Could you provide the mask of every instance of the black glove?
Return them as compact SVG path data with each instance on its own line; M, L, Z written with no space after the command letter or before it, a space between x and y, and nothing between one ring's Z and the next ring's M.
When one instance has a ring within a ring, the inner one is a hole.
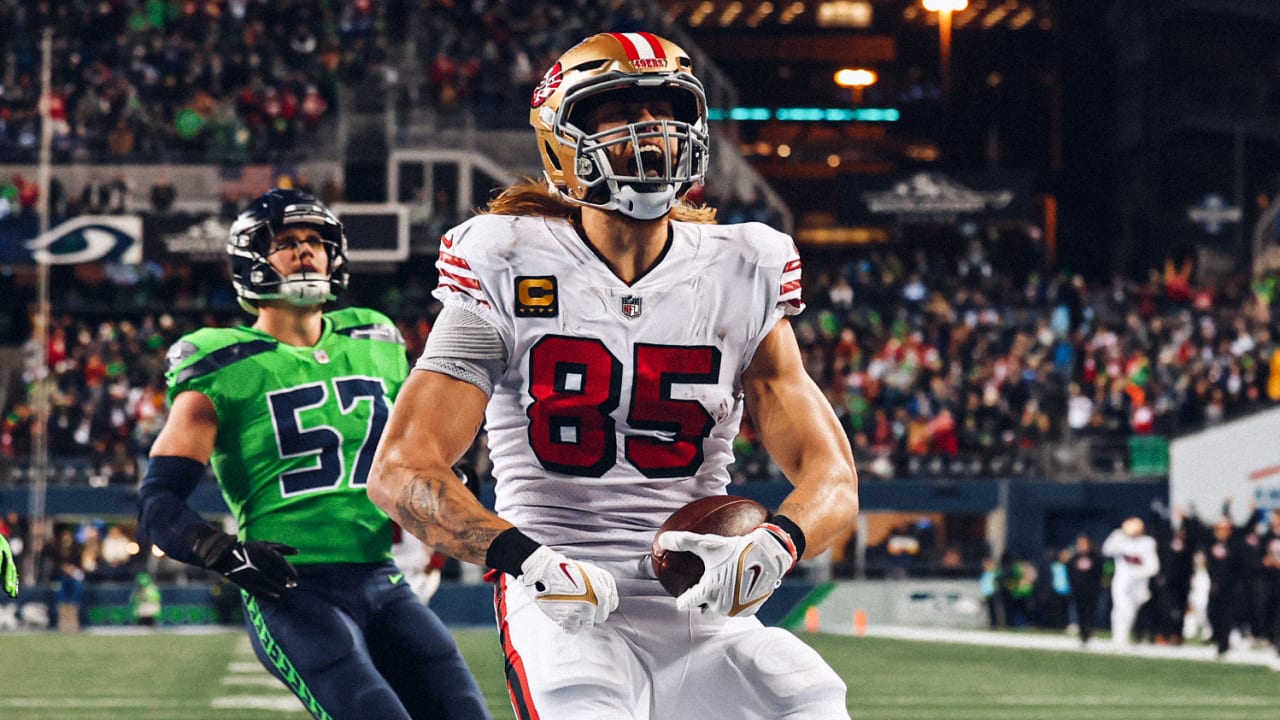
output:
M291 546L273 542L253 541L245 543L238 540L235 536L209 528L207 532L201 532L194 543L193 551L205 568L217 571L252 594L276 600L285 589L296 587L298 575L294 567L285 559L284 555L296 555L299 551Z

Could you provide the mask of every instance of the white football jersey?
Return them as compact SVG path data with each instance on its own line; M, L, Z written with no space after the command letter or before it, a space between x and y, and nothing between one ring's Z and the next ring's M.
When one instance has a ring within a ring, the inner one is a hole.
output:
M617 560L640 557L649 550L653 534L670 513L693 499L724 492L743 409L742 375L759 344L781 317L802 311L800 259L793 239L762 224L716 225L673 222L670 246L654 267L630 285L620 280L566 220L481 214L453 229L443 238L437 265L440 280L433 295L446 305L460 305L494 325L509 354L505 372L496 382L485 417L496 488L496 512L533 538L584 559Z

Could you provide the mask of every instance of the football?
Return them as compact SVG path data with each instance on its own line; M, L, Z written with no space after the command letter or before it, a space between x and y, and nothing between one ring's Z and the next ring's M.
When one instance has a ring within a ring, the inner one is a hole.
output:
M682 507L669 516L654 536L651 559L655 574L664 589L673 596L679 596L700 579L704 569L702 560L693 553L662 550L656 540L664 531L675 530L730 536L744 535L768 519L769 511L761 504L749 498L731 495L701 497Z

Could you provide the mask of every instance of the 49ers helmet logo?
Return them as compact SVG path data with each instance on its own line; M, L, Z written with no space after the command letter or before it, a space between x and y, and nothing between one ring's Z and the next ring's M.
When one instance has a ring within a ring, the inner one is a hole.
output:
M531 108L536 108L542 105L554 94L561 84L563 77L561 64L557 61L545 74L532 93L531 104Z

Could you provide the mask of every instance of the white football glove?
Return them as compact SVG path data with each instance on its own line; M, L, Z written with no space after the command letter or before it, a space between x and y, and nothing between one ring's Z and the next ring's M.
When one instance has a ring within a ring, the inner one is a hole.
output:
M659 547L668 551L685 551L694 553L702 559L705 568L701 579L676 599L677 608L683 610L701 607L705 613L733 616L753 616L780 584L782 579L796 564L797 558L793 542L787 533L775 525L764 523L743 536L722 536L679 531L666 531L657 538Z
M539 608L566 631L572 634L585 627L604 622L618 604L619 599L614 578L606 571L590 563L572 560L546 546L542 546L523 562L520 579L534 596Z

